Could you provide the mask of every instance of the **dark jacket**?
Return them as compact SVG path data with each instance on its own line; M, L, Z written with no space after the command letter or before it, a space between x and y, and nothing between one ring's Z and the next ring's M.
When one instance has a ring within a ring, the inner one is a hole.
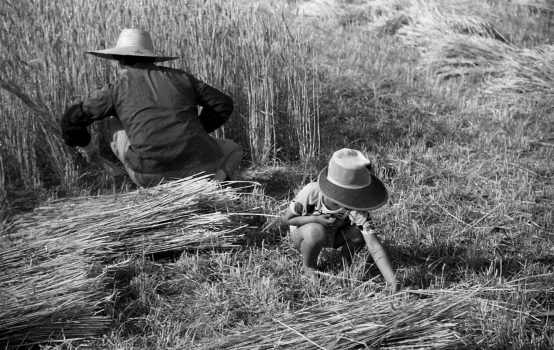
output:
M208 134L224 124L233 111L233 102L230 97L181 70L169 68L148 63L139 63L126 70L118 80L93 93L91 97L82 102L81 107L73 106L68 109L62 118L62 131L65 142L70 146L86 146L90 141L90 136L86 128L95 121L111 116L119 118L125 129L131 145L124 158L136 173L152 174L205 164L223 156L222 152L215 140ZM198 106L202 106L202 112L198 115Z

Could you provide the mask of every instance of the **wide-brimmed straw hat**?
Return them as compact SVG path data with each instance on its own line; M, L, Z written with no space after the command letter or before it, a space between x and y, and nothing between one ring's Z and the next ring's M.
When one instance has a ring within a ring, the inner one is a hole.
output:
M371 162L359 151L345 148L334 153L330 161L328 166L323 169L319 175L318 180L320 188L324 195L343 207L350 209L367 211L377 209L384 205L388 199L388 192L381 180L371 173L368 168Z
M162 62L180 58L178 57L173 57L163 56L157 53L153 49L153 45L151 37L149 33L143 30L135 29L123 29L119 36L115 47L107 49L86 52L86 53L107 59L117 60L119 56L131 56L155 58L155 62Z

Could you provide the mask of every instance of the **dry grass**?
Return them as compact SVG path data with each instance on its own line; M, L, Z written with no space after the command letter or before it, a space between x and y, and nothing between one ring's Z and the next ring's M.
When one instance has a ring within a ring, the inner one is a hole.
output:
M2 306L0 313L0 344L8 348L36 343L70 341L88 339L95 336L109 325L110 319L104 314L99 313L111 296L101 288L101 276L89 276L90 264L82 256L68 252L58 256L52 251L52 256L45 260L19 266L10 266L10 261L3 261L0 270L2 274L0 281L0 302ZM19 259L28 258L20 254ZM22 249L21 254L29 252ZM5 251L0 253L4 257Z
M471 5L458 4L449 7L432 2L424 2L412 1L409 6L400 7L395 11L385 12L373 23L372 30L398 36L406 46L417 49L422 54L418 64L421 70L428 71L429 75L437 79L444 80L462 77L471 86L477 85L482 93L497 97L502 96L513 100L514 95L525 94L524 98L534 98L538 100L550 99L552 93L549 87L553 85L548 62L552 61L552 51L549 45L535 45L531 48L527 42L518 42L516 37L510 32L503 32L497 27L502 24L493 17L488 17L480 10L471 10ZM533 9L544 8L545 2L527 2L508 5L501 9L504 14L527 13L531 15L529 22L541 20L533 14ZM495 4L486 5L493 11L499 12ZM394 31L389 30L394 26ZM507 12L510 8L512 13Z
M240 334L208 342L201 348L210 349L349 349L357 348L382 349L451 349L480 348L478 344L484 341L490 344L495 342L495 338L503 338L504 334L493 331L488 324L492 318L498 320L506 318L521 317L537 320L535 316L512 308L512 305L496 298L497 294L516 294L522 291L507 283L496 287L477 286L470 288L462 286L446 290L412 290L392 296L378 295L362 297L348 301L339 301L328 300L320 305L316 305L294 313L275 316L271 321L244 331ZM483 338L474 336L483 331Z
M531 49L518 48L513 45L503 42L489 36L458 34L452 34L446 38L440 33L426 27L416 28L406 27L400 30L400 34L405 36L406 42L421 48L423 55L421 64L439 79L448 79L458 77L465 77L469 79L477 79L481 81L481 91L492 96L511 96L525 94L525 98L548 99L553 95L550 87L553 83L549 69L553 54L551 46L542 46Z
M224 188L203 176L184 179L160 185L151 189L118 195L90 197L53 201L29 214L22 216L14 225L13 234L9 236L17 243L12 247L1 250L0 277L1 302L0 321L0 344L16 345L52 341L71 341L93 337L110 322L105 314L100 312L110 299L110 295L105 288L117 266L100 266L134 255L146 255L161 252L206 249L223 249L235 247L244 236L238 231L246 225L237 209L242 208L237 191L228 187ZM120 286L113 291L112 297L117 295Z
M232 219L240 207L238 192L228 187L223 188L209 180L208 175L183 179L159 185L151 189L142 189L132 192L116 195L107 195L92 197L79 197L54 201L36 209L31 213L22 215L15 224L14 237L34 236L34 242L29 245L39 247L50 241L64 241L71 237L72 241L82 239L89 244L77 244L83 254L95 256L99 258L116 257L122 254L149 254L174 250L221 248L235 247L235 242L241 239L241 234L236 232L242 227L239 219ZM43 236L43 240L36 239Z
M354 301L310 308L299 311L294 314L274 318L272 323L256 327L240 336L232 337L227 341L210 343L206 349L335 349L369 348L390 349L437 349L454 348L464 343L461 335L455 330L460 320L467 313L473 312L478 303L474 300L467 300L459 296L416 300L396 296L392 297L364 298Z
M188 71L232 96L236 103L234 117L214 135L236 140L247 149L250 162L265 163L278 157L289 159L299 156L309 158L318 154L320 145L317 102L319 86L310 43L301 26L287 25L280 14L269 7L246 2L191 1L182 7L170 2L148 1L140 3L75 1L55 4L44 2L12 2L5 5L2 15L6 35L1 36L0 63L0 97L3 101L4 118L0 124L2 134L0 154L11 163L5 175L11 179L21 181L28 188L77 183L79 174L73 163L75 154L63 145L58 130L58 119L68 105L87 98L93 90L116 78L117 70L110 62L87 56L84 51L113 46L121 30L126 27L142 28L151 32L157 51L183 58L168 64ZM102 142L101 125L92 127L93 138Z
M395 297L384 296L382 278L366 250L361 252L350 269L338 267L336 251L326 250L320 255L321 284L313 284L302 277L300 253L291 247L285 227L258 215L245 236L245 245L233 250L187 252L177 262L151 261L143 256L104 274L119 290L107 313L113 322L105 336L94 338L91 347L105 349L195 348L204 345L271 345L281 339L299 348L336 345L348 348L348 339L366 344L387 340L390 345L399 338L387 338L383 328L367 328L371 324L385 325L387 330L407 337L405 345L458 344L458 348L485 349L553 349L554 331L550 318L554 306L552 268L554 257L552 227L553 128L551 99L537 99L549 83L531 63L546 63L551 54L540 48L550 40L547 12L513 2L439 1L341 1L340 20L301 20L315 50L311 52L323 88L317 97L323 158L292 165L280 159L272 166L255 168L245 173L249 180L260 181L273 198L267 198L259 187L244 203L260 212L278 215L289 203L293 193L318 174L331 152L342 147L358 148L370 155L376 172L385 182L391 194L390 203L374 214L374 222L393 261L405 292ZM232 66L204 64L204 55L186 61L206 71L227 71ZM514 68L514 82L501 81L505 95L485 89L493 78L503 79ZM513 94L510 89L518 84L516 78L530 80L528 93ZM251 92L268 91L279 84L264 80L262 76ZM68 239L48 249L54 254L74 249ZM211 40L198 40L204 53L211 52ZM275 109L268 100L256 97L256 105ZM401 321L410 318L422 328L412 330ZM430 343L412 344L429 332ZM132 11L121 16L142 24ZM166 49L173 55L181 45L173 43ZM80 345L76 342L51 347L58 349ZM255 126L261 134L269 117ZM211 30L216 39L227 29ZM103 85L101 78L91 84L80 81L80 85ZM448 310L441 314L427 314L425 310ZM442 344L433 335L435 330L444 336ZM254 52L256 46L244 46L244 52ZM168 17L180 15L167 7ZM116 37L118 30L101 29ZM112 278L116 274L126 275L123 281ZM92 46L101 47L102 43L90 41ZM246 128L247 120L242 118L241 127ZM4 166L12 168L11 158ZM255 135L262 145L264 137ZM260 147L259 154L269 153Z

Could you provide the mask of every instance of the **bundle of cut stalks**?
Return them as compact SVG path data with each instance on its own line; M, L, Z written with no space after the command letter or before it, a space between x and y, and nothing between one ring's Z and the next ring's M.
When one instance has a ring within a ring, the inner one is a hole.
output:
M20 218L16 224L16 235L30 235L43 238L32 242L29 248L39 252L46 247L52 250L59 248L61 244L71 244L71 241L80 241L78 245L84 254L97 258L111 258L124 254L142 254L193 249L232 248L243 236L236 232L243 226L236 220L231 220L231 216L240 204L236 190L224 188L209 180L207 176L183 179L163 184L150 189L142 189L125 194L75 198L54 201Z
M123 194L68 199L53 201L19 218L15 225L12 237L18 243L14 246L0 251L0 347L66 340L75 340L89 338L105 327L109 320L99 314L112 293L117 294L118 290L109 290L106 285L114 286L110 279L118 265L105 265L106 262L121 261L123 256L192 249L219 248L234 247L243 236L238 230L245 225L231 217L241 205L237 190L211 182L207 176L188 178L160 185L154 188Z
M436 298L414 299L405 294L403 298L397 295L375 299L364 299L327 306L321 306L304 310L292 315L274 319L271 323L254 328L244 335L232 336L216 344L210 344L205 348L216 349L335 349L440 349L453 348L463 344L461 335L455 330L460 319L466 313L478 304L469 298L462 298L458 295L443 296Z
M494 76L487 84L486 91L492 93L516 93L539 98L550 98L554 96L554 91L552 87L554 84L554 69L551 62L554 58L554 49L548 45L532 48L534 49L524 49L518 50L516 54L510 56L506 56L504 60L499 63L505 67L503 74Z
M420 64L440 79L447 79L452 77L469 76L482 78L483 83L481 91L485 93L510 95L523 94L537 98L551 98L554 94L551 87L554 83L551 64L554 54L554 50L549 46L542 46L529 49L518 47L512 44L491 24L481 18L465 15L444 13L435 8L423 6L425 10L410 14L406 17L411 19L397 33L406 45L418 49L421 54Z
M546 12L550 12L554 11L554 4L549 0L517 0L513 1L514 4L522 6L526 6L537 10L541 10Z
M105 316L98 315L103 305L109 298L108 294L98 287L102 276L89 276L89 265L79 255L71 254L50 259L38 264L7 269L2 259L2 266L4 270L0 275L0 347L5 348L49 341L72 341L91 337L106 326L110 320Z

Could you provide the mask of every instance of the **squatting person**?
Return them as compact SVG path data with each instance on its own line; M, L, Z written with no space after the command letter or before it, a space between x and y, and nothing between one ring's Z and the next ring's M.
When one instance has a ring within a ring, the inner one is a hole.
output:
M117 60L120 64L121 74L117 80L92 93L90 98L67 108L62 117L61 125L63 138L67 145L74 147L90 162L98 150L87 130L87 126L98 120L108 118L110 146L134 182L141 187L155 185L164 179L177 179L202 173L213 174L215 180L232 180L236 178L242 158L242 147L230 140L213 138L208 134L225 124L234 109L232 98L184 71L154 64L179 58L162 56L154 51L151 37L148 32L136 29L123 29L114 48L86 52L105 59ZM200 115L198 106L202 107Z
M370 161L359 151L345 148L334 153L328 165L320 173L317 181L306 185L292 200L283 217L290 228L291 239L294 245L301 253L306 276L317 280L317 261L322 248L341 248L340 256L346 264L351 265L353 254L367 244L370 253L381 273L394 293L398 288L395 273L385 250L370 224L370 211L378 208L385 204L388 199L387 189L381 181L369 171Z

